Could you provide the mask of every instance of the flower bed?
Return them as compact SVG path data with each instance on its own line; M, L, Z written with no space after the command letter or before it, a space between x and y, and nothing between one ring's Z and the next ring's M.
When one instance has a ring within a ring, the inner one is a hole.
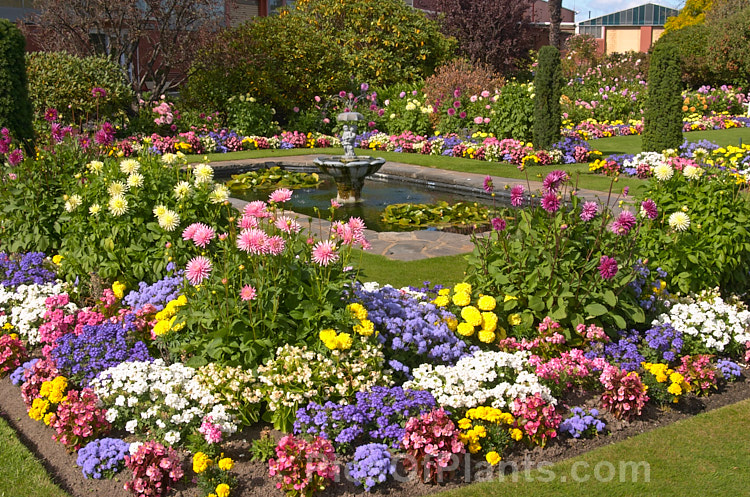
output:
M56 256L1 254L5 277L0 290L0 376L10 376L30 418L81 460L82 476L106 475L126 467L125 488L136 495L164 495L187 478L198 481L201 495L238 492L234 458L221 455L234 447L234 433L264 421L287 433L274 447L257 440L254 448L281 491L316 493L348 477L368 490L390 482L397 468L428 482L443 482L458 476L457 469L492 468L529 447L553 447L601 431L601 426L627 426L657 406L713 394L744 378L745 364L750 358L750 315L742 301L696 290L715 281L726 293L747 290L742 277L729 265L711 269L707 260L689 271L662 246L683 243L700 247L700 235L687 231L696 221L673 203L682 202L679 184L667 191L664 164L654 166L653 198L640 199L641 215L625 210L614 215L607 203L584 202L566 193L571 186L567 172L553 171L544 179L540 205L531 206L520 184L510 191L515 208L496 211L489 236L477 238L466 281L449 288L400 290L357 282L351 248L368 248L363 222L355 217L321 232L303 226L282 208L294 193L283 188L239 211L232 207L206 164L184 170L178 156L144 154L134 158L87 157L72 183L61 178L65 198L55 200L64 228ZM117 231L128 225L124 259L141 257L137 265L111 261ZM81 248L111 271L92 278L81 270ZM718 170L715 185L732 173ZM144 239L157 246L150 252L140 245ZM708 237L720 245L726 233ZM749 258L733 253L740 266ZM8 224L7 230L22 230L24 225ZM117 429L125 441L110 440ZM154 268L139 276L135 267ZM715 278L699 273L704 266Z

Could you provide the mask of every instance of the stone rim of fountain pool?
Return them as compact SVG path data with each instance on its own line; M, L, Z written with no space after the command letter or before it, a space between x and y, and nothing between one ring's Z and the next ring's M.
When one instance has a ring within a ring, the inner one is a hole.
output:
M510 198L509 187L522 182L526 188L535 191L541 189L542 183L538 181L524 181L500 177L497 172L490 169L495 165L488 164L488 171L483 174L457 172L388 161L373 177L384 180L413 182L439 189L462 192L472 196L492 197L483 190L484 179L488 174L492 176L495 187L496 198L500 203L509 204ZM378 232L368 230L368 238L373 246L372 253L380 254L390 259L408 261L434 257L470 253L473 249L470 236L440 231ZM213 166L217 177L228 177L233 174L270 167L278 166L292 171L309 172L316 172L317 168L312 162L316 155L297 155L213 162ZM606 199L606 193L582 189L577 191L580 198L587 200ZM327 228L326 221L315 220L312 226ZM616 209L617 203L614 196L610 203ZM235 206L245 202L234 198Z

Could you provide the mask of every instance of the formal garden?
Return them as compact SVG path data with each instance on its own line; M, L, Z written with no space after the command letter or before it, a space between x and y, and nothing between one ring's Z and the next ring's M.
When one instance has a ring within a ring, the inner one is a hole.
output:
M24 53L24 37L10 22L0 21L0 251L0 440L3 444L2 495L27 487L29 495L173 495L221 497L232 495L458 495L636 495L700 495L746 488L750 345L750 201L750 99L748 74L712 54L704 42L719 34L701 25L671 30L647 53L600 55L590 37L574 36L561 51L549 46L515 59L512 68L464 57L460 37L447 36L437 22L398 2L352 2L346 7L334 0L305 0L281 14L223 30L196 53L180 93L154 94L130 85L113 59L56 52ZM403 263L369 253L368 227L359 217L341 218L335 198L319 215L327 224L286 209L300 188L316 188L319 175L264 168L229 178L220 171L234 160L342 154L341 112L359 112L363 117L354 141L357 154L382 156L392 163L484 176L485 204L389 206L382 217L395 225L417 228L469 225L470 254ZM237 193L255 191L262 200L236 202ZM721 22L750 17L746 8ZM351 39L366 38L353 53Z

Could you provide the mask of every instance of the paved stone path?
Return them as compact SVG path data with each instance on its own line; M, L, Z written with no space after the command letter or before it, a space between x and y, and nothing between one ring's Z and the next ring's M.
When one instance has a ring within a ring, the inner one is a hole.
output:
M367 230L366 235L372 246L372 253L379 254L393 260L410 261L427 258L468 253L474 249L469 235L427 230L404 232L378 232ZM465 173L387 161L376 175L384 179L420 183L466 193L473 196L492 198L482 190L486 174ZM289 169L317 171L317 167L313 163L314 155L299 155L301 156L273 157L212 162L217 176L226 176L258 166L284 166ZM505 187L520 183L535 192L541 189L542 183L538 181L525 182L520 180L503 178L492 176L496 197L500 202L509 203L511 193ZM584 199L606 201L606 193L589 190L579 190L578 195ZM323 231L328 231L328 222L316 220L313 225ZM246 202L236 199L231 199L237 207L242 208Z

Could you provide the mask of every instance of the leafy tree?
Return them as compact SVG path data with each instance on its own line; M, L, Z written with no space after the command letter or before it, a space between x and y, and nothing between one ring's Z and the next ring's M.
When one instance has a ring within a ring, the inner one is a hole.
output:
M683 123L682 119L681 72L679 55L675 46L669 43L657 42L652 49L648 78L648 92L644 117L644 129L642 139L642 151L654 151L659 152L671 148L676 149L683 143L682 129Z
M750 83L750 6L733 15L722 18L711 24L708 39L708 58L710 67L717 72L728 72L734 80L729 82L745 85Z
M660 38L659 42L674 44L679 54L682 70L682 80L687 86L695 88L705 85L720 85L730 81L730 75L725 69L721 70L712 66L709 54L708 39L711 30L708 24L702 23L684 27L667 33Z
M44 50L51 51L61 50L80 55L98 55L105 54L121 64L124 73L138 96L142 96L147 83L151 86L154 99L168 90L176 88L184 79L184 75L197 50L210 34L224 24L223 9L213 0L67 0L63 2L56 0L36 0L34 5L39 12L30 19L37 29L29 33Z
M460 54L474 61L478 61L488 64L503 75L507 75L518 70L522 63L529 58L529 51L533 46L533 35L528 13L532 4L532 0L434 0L434 7L440 14L443 30L448 35L453 36L458 40Z
M544 46L539 50L538 64L534 81L534 90L536 94L534 99L535 105L533 133L533 144L538 149L546 149L559 140L562 123L562 114L560 100L562 89L562 78L561 59L559 50L552 46Z
M21 32L8 20L0 19L0 128L7 127L14 138L24 141L29 151L33 136L31 104L28 95L25 55L25 39Z
M668 18L665 24L665 32L675 31L692 25L703 24L705 20L706 11L710 10L716 0L686 0L685 5L677 16Z

